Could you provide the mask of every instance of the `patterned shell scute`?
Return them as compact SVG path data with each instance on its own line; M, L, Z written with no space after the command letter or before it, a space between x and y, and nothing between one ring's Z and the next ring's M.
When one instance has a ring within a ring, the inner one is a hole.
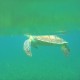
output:
M38 36L34 37L34 39L39 40L44 42L53 43L59 44L68 43L66 42L61 38L56 36L57 35L52 36L54 35L47 36L49 35L45 36Z

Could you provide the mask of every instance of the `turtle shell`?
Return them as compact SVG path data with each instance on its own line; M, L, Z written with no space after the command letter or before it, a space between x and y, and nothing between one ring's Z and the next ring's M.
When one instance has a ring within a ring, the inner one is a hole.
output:
M37 40L43 42L49 43L60 44L69 43L65 41L61 38L55 35L48 35L50 36L47 35L45 36L34 36L34 40Z

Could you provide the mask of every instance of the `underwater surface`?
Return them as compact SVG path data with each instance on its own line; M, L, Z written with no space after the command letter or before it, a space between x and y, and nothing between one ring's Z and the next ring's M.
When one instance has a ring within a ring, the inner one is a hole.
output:
M65 0L67 1L61 0L3 0L5 1L1 0L0 1L0 34L3 35L19 35L27 33L34 34L53 34L53 32L60 31L69 31L80 30L80 1L78 0ZM47 28L48 26L48 30ZM35 31L32 31L33 30Z
M50 0L49 1L41 0L17 0L0 0L0 80L80 80L80 3L79 5L80 1L78 0L65 0L67 1L62 0L58 0L54 1ZM40 46L37 48L31 47L32 55L32 57L27 56L23 49L23 45L24 41L28 38L23 34L40 35L57 35L61 37L69 43L70 52L68 56L65 56L63 52L62 51L60 46Z

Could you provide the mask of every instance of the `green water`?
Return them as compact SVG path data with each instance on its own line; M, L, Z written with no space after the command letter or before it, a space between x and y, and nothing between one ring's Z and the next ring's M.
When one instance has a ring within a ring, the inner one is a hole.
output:
M0 34L3 35L15 35L27 33L34 34L53 34L53 32L58 31L69 31L80 30L80 3L79 5L80 1L78 0L65 0L67 1L61 0L55 0L57 1L50 0L44 1L46 0L28 0L30 1L22 0L0 0ZM51 31L48 31L49 30Z
M67 1L61 0L60 1L58 0L54 1L50 0L49 1L41 0L42 1L33 0L27 1L29 0L0 0L0 80L80 80L80 3L79 5L80 1L78 0L65 0ZM57 46L41 46L37 48L38 49L32 47L31 50L33 55L32 57L28 57L25 53L23 49L23 44L26 39L28 39L23 35L27 33L28 34L40 35L47 34L57 34L67 41L69 42L70 52L69 56L66 57L61 50L61 48ZM65 32L66 33L63 35L61 34L63 33ZM60 31L65 31L63 32Z

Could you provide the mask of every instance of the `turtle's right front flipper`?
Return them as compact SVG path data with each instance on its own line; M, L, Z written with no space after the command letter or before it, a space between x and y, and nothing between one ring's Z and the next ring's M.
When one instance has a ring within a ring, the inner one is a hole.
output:
M24 44L24 50L28 56L32 56L31 49L31 40L29 39L25 41Z

